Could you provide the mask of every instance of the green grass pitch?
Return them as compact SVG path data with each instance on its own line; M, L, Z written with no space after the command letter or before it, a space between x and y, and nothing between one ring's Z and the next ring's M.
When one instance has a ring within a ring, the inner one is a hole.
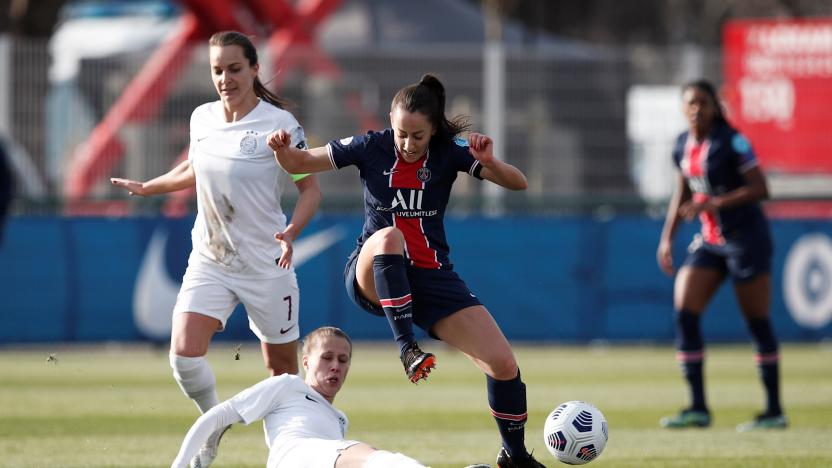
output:
M674 351L668 346L621 346L599 347L519 346L515 348L528 390L529 420L526 429L528 447L548 466L561 465L547 453L541 437L544 417L560 402L579 398L597 404L609 421L610 439L604 453L591 465L603 467L832 467L832 348L828 345L785 345L782 350L784 403L792 426L784 431L738 434L733 428L761 409L763 398L749 345L708 347L706 377L715 426L704 430L670 431L659 429L657 419L680 409L687 395L674 360ZM140 347L60 347L16 348L0 350L0 467L169 467L188 428L197 415L196 407L183 396L171 377L166 351ZM437 353L439 365L428 381L415 386L406 381L392 343L380 345L357 344L348 382L334 403L350 417L349 437L408 454L435 468L460 467L476 462L493 464L499 445L498 433L487 407L484 378L465 357L435 342L425 342L423 347ZM226 398L265 377L258 347L246 344L235 361L233 346L216 344L208 355L218 379L220 398ZM215 467L264 467L267 455L260 424L237 426L226 434Z

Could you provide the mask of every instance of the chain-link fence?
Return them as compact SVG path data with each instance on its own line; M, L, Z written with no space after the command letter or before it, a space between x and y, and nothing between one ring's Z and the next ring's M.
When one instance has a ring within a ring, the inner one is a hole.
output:
M697 48L659 49L652 47L602 47L564 41L542 46L506 46L500 67L504 70L504 109L502 115L505 154L499 155L525 172L530 183L527 192L502 194L499 202L506 212L558 212L609 207L620 210L644 208L654 202L664 201L673 187L669 151L673 134L684 129L679 103L679 85L692 78L706 77L719 84L722 70L720 51ZM7 70L3 71L10 104L0 114L0 126L6 121L7 140L17 147L15 161L22 178L13 212L64 212L67 179L74 157L154 52L149 50L96 57L79 57L71 74L57 70L58 59L47 42L5 40ZM468 114L474 130L485 131L484 48L481 44L443 47L386 48L382 46L328 53L338 69L336 74L320 74L305 68L279 70L280 93L295 104L291 110L305 128L311 146L323 145L329 140L389 126L389 101L400 87L415 82L427 71L440 76L448 91L447 114ZM189 115L198 104L218 99L211 83L206 44L194 44L190 62L179 72L170 74L171 87L157 111L132 119L116 130L117 148L109 155L113 164L91 176L95 183L87 198L94 200L125 200L125 194L107 184L108 177L119 176L145 180L168 171L187 147ZM360 207L362 196L357 174L327 173L321 175L325 211ZM456 184L453 210L478 209L487 204L483 186L464 177ZM154 200L131 200L133 212L160 208L164 197ZM273 73L264 44L258 44L262 61L261 79L268 82ZM301 58L310 51L295 46L290 51ZM153 87L143 99L152 100Z

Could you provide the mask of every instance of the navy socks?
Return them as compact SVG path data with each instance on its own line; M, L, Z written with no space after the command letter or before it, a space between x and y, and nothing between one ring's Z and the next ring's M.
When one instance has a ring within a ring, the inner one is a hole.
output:
M778 415L782 414L779 391L779 358L778 343L768 318L761 319L750 319L747 323L756 346L756 360L760 376L767 395L767 404L766 415Z
M410 286L407 278L405 261L403 256L398 254L381 254L373 257L373 269L376 292L400 350L400 355L407 345L415 341L413 330L413 324Z
M522 381L519 370L517 376L513 379L506 381L500 381L486 375L489 405L501 435L503 446L511 458L524 458L527 454L524 442L524 426L527 419L526 386Z
M701 332L700 321L700 316L686 310L682 310L677 313L677 359L690 389L691 409L699 411L707 411L704 390L703 364L704 360L704 344Z

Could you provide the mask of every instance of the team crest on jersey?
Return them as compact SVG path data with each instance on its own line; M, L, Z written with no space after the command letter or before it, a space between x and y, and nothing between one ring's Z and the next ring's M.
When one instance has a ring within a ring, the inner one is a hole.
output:
M431 177L431 172L428 168L424 167L420 167L417 171L416 175L418 180L423 183L427 182Z
M257 143L256 132L252 131L247 131L243 138L241 139L240 144L240 149L241 153L248 155L254 154L257 148Z
M733 136L732 141L732 146L735 151L739 153L744 154L751 150L751 146L748 140L742 134L738 133Z

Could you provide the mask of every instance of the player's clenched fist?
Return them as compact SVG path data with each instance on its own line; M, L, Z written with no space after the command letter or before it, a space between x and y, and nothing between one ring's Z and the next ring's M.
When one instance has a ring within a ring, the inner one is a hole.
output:
M488 167L494 158L493 153L493 143L490 137L482 134L471 132L468 138L470 152L483 166Z
M289 133L282 129L276 131L269 135L267 139L267 143L273 151L279 151L285 148L290 146L291 141L291 137Z

